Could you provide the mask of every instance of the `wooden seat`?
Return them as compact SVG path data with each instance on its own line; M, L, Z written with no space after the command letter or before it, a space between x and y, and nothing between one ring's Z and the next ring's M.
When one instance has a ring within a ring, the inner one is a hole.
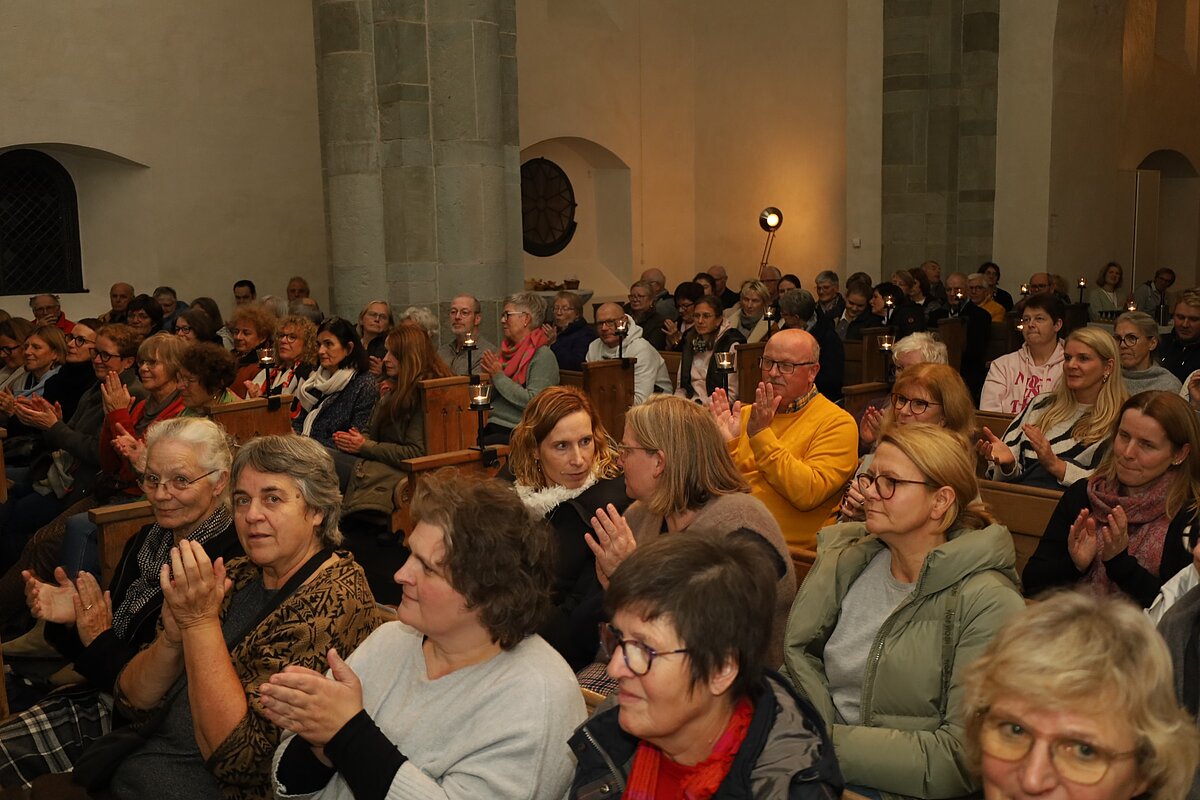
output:
M986 426L992 433L999 437L1006 431L1016 415L999 412L994 412L976 411L977 422L981 428Z
M581 371L560 370L560 381L563 385L579 387L587 396L608 433L617 441L622 437L625 413L634 403L634 377L635 357L584 362Z
M881 382L864 383L843 387L843 394L842 407L857 420L861 419L872 399L882 396L886 396L890 387L886 382ZM880 411L886 410L881 408Z
M894 330L889 327L864 328L862 343L862 383L870 383L888 380L890 369L890 359L880 347L880 337L884 335L894 335Z
M293 432L291 416L292 395L282 395L270 400L260 397L214 407L210 413L211 419L223 428L230 437L239 445L243 444L253 438L266 435L285 435ZM277 405L273 409L268 405Z
M745 403L750 403L754 401L757 388L762 379L762 373L760 361L766 346L766 340L754 343L738 345L736 351L737 357L738 399Z
M797 586L800 586L815 563L817 554L815 550L793 546L789 546L789 553L791 557L796 575Z
M1025 565L1038 546L1052 515L1062 496L1062 491L984 480L980 484L981 497L1001 523L1007 527L1013 539L1016 556L1018 573L1023 572Z
M419 401L424 420L425 440L425 451L428 456L459 450L477 444L479 420L478 413L470 408L470 378L465 375L418 381Z
M989 363L998 358L1019 349L1023 343L1023 338L1021 334L1016 328L1016 321L1011 318L1007 318L1001 322L992 322L986 353L986 359Z
M844 354L844 385L851 385L863 383L863 345L862 340L848 341L843 342Z
M411 531L410 507L413 496L421 477L439 469L450 467L478 474L484 477L492 477L497 474L507 459L509 448L506 444L488 447L488 454L496 456L496 464L485 464L483 456L478 449L463 449L445 453L429 455L400 462L400 469L405 475L392 516L392 531Z
M107 588L127 542L144 526L155 521L149 501L140 500L124 504L101 506L88 511L89 518L98 528L98 546L101 568L100 583L102 588Z
M682 351L667 351L659 350L658 352L662 357L667 368L671 381L673 390L678 389L679 381L679 370L681 362Z
M582 687L580 687L587 711L589 717L594 714L597 708L605 701L606 697L598 692Z
M966 344L966 321L961 318L946 318L938 321L937 333L941 341L947 346L948 365L961 373L963 352Z

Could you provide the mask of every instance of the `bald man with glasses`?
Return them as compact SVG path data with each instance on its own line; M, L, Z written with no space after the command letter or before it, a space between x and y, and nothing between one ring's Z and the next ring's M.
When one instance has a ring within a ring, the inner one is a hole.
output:
M710 409L737 468L747 478L752 494L766 504L781 526L790 546L815 548L817 531L834 521L842 494L856 467L858 438L856 423L848 413L816 391L815 379L820 369L820 349L814 337L805 330L784 329L769 339L761 358L762 376L753 403L729 405L724 392L718 389L711 398Z

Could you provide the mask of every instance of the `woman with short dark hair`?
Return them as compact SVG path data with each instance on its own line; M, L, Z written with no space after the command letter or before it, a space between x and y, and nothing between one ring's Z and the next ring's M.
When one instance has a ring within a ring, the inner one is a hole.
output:
M368 356L353 325L340 317L330 317L317 328L318 367L296 387L300 405L300 415L292 422L295 432L311 437L329 449L336 449L333 434L338 431L367 430L378 395L377 384L369 372Z
M182 356L179 377L179 384L185 407L180 416L208 416L214 407L239 401L229 388L237 373L236 359L226 350L216 343L204 342L192 345Z
M347 661L331 650L329 658L333 680L312 669L288 667L262 687L262 703L268 717L290 732L276 752L273 774L277 796L311 795L326 800L372 797L520 797L559 800L569 784L573 761L566 743L572 728L584 718L583 700L569 666L534 632L549 603L552 561L549 531L530 517L514 492L504 482L442 473L421 481L411 506L415 525L408 539L413 554L395 576L405 593L398 610L399 622L382 625Z

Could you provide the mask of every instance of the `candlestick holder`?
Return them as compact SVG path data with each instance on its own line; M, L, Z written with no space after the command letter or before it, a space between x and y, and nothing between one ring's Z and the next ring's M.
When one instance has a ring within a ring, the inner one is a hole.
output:
M473 333L468 333L462 344L462 348L466 351L467 357L467 375L474 375L473 370L472 355L477 347Z
M485 413L492 408L492 398L493 385L478 380L480 376L472 376L473 380L470 390L470 409L476 412L478 416L478 429L477 446L471 449L477 449L481 452L482 461L485 466L494 466L498 461L498 456L493 448L485 446L484 441Z
M623 351L623 345L629 333L627 318L623 318L617 321L615 330L618 338L618 358L624 360Z
M722 388L728 396L729 384L729 376L733 369L733 354L728 351L721 351L713 354L718 370L721 374Z
M1125 306L1126 312L1133 312L1138 310L1136 302L1134 298L1130 296L1127 301Z
M1078 278L1079 303L1084 303L1084 290L1087 285L1087 280L1083 277Z
M265 373L266 381L266 390L265 394L268 410L273 411L280 407L280 400L276 393L277 388L281 391L281 387L275 387L272 369L275 365L276 361L273 347L265 346L257 349L258 360Z
M779 315L774 305L767 305L764 311L764 318L768 324L767 332L764 340L769 339L772 334L777 330L775 323Z
M1022 283L1020 286L1020 293L1024 298L1030 294L1030 290L1028 284Z

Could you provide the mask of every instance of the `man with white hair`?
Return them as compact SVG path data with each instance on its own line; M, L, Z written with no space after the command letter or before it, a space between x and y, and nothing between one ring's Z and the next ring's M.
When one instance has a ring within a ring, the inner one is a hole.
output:
M61 308L59 297L53 294L46 293L36 295L30 298L29 303L36 324L40 325L55 326L68 335L73 330L75 323L67 319Z
M589 344L585 360L590 362L621 357L637 359L634 365L634 405L642 404L653 393L671 393L673 389L670 375L661 354L645 340L640 326L615 303L605 303L598 308L596 314L596 326L598 337ZM626 334L623 344L616 328L623 319L626 325Z
M819 346L811 334L803 330L784 329L768 340L762 359L762 378L753 403L735 403L731 409L723 391L716 390L709 405L735 464L750 485L752 495L763 501L778 521L790 545L813 549L818 531L835 520L842 493L857 466L857 432L851 415L817 392L814 381L819 371Z
M663 272L656 268L649 268L642 273L640 280L649 284L651 289L655 312L665 320L677 320L679 315L672 296L665 288L666 278Z
M818 314L824 318L834 322L841 318L845 310L845 300L840 291L840 279L837 273L831 270L823 270L816 276L815 285L818 305L817 310Z

